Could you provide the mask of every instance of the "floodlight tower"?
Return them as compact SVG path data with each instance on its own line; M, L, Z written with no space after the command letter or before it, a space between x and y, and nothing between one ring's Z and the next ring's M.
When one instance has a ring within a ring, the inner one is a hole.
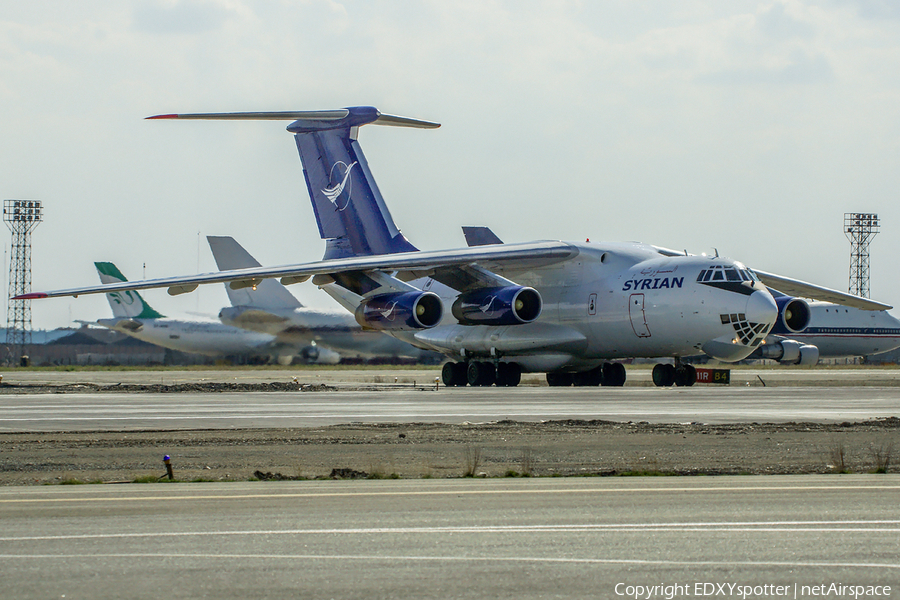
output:
M40 201L26 200L4 200L3 219L12 234L9 273L7 328L6 344L16 350L14 356L19 357L23 356L26 345L30 345L32 329L30 300L11 300L15 296L31 292L31 232L43 219L42 205Z
M844 231L846 236L851 243L851 256L849 278L849 292L856 295L867 298L869 297L869 246L872 239L880 230L880 222L877 214L865 213L844 213Z

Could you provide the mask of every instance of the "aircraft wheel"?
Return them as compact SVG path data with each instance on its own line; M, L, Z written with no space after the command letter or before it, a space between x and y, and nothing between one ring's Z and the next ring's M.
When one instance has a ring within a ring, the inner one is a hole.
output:
M548 372L546 375L547 384L551 387L564 387L573 385L573 373L557 372Z
M683 365L675 370L675 379L674 381L676 386L693 386L696 381L696 368L692 365Z
M467 373L467 379L469 384L473 386L490 386L496 381L496 371L494 365L488 362L473 361L468 364Z
M579 372L574 374L574 386L600 386L602 379L602 367L598 367L589 371Z
M504 387L515 387L521 382L521 367L516 363L499 363L496 376L496 385Z
M671 387L675 382L675 369L673 365L669 364L656 364L652 371L652 379L654 384L659 387Z
M442 381L445 386L450 387L465 386L467 382L466 366L465 363L461 363L447 362L442 368Z
M621 363L605 363L602 367L601 386L608 386L619 387L624 386L627 374L624 365Z

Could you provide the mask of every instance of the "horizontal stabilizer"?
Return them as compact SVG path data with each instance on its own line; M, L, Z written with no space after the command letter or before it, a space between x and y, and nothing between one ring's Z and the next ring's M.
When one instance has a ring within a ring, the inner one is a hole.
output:
M135 333L139 332L144 328L144 324L141 321L130 318L121 318L105 319L106 318L97 320L97 324L112 330L128 333Z
M379 114L378 118L372 124L387 126L408 127L429 129L440 128L439 123L415 119L400 116Z
M224 120L339 120L348 116L351 112L345 108L336 110L310 111L231 112L227 113L199 113L177 114L165 114L146 117L147 120L162 119Z
M173 119L198 120L286 120L298 122L321 122L320 126L311 125L308 129L329 129L343 127L354 127L370 123L377 125L431 129L440 127L439 123L399 116L383 114L373 107L351 107L341 109L314 111L288 111L248 112L163 114L146 117L147 120Z
M753 271L765 285L788 295L822 301L865 310L890 310L893 306L858 296L809 283L753 269Z

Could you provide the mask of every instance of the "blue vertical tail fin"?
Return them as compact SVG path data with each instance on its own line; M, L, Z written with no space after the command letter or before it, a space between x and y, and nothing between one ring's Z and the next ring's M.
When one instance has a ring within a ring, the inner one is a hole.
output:
M383 114L373 107L350 107L345 109L305 112L223 113L157 115L153 118L256 120L293 119L287 128L294 136L303 166L305 179L321 236L327 242L325 258L397 253L417 250L397 228L379 190L357 139L359 126L370 124L422 128L436 128L441 125L436 123Z
M304 174L321 236L327 241L326 258L338 258L343 256L385 254L418 250L403 235L396 226L377 185L357 138L359 126L369 123L419 127L437 127L432 123L382 115L373 107L354 107L348 109L348 116L337 122L330 123L300 120L289 125L288 130L293 133L304 169Z

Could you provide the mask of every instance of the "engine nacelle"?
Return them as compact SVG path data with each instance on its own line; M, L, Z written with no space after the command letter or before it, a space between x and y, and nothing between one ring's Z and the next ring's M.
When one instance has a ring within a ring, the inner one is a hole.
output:
M819 349L813 345L803 344L794 340L783 340L778 342L764 345L759 348L759 355L763 358L777 360L780 364L793 365L813 365L817 364L819 357Z
M477 289L461 294L452 305L452 314L463 325L513 325L533 322L540 316L542 309L542 300L540 295L534 288L519 286L508 286Z
M800 357L797 364L802 365L814 365L818 363L819 357L819 349L813 345L802 345L800 348Z
M299 350L299 358L306 364L338 364L341 358L339 354L331 349L319 346L314 343Z
M377 295L366 300L360 304L355 313L356 320L363 327L380 330L391 330L395 331L404 330L427 329L435 326L440 322L443 315L443 305L439 296L431 292L412 291Z
M785 296L783 297L776 297L775 301L779 311L776 321L770 333L775 334L794 334L802 332L809 324L811 316L811 310L808 304L802 299Z
M319 355L319 348L315 345L310 345L301 349L299 355L304 362L310 364L317 362Z

